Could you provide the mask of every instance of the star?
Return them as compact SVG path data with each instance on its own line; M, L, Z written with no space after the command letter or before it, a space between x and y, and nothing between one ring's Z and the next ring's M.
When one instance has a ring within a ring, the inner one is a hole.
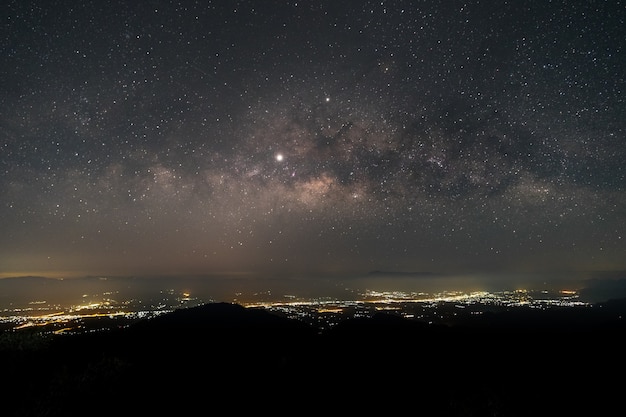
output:
M357 275L373 270L428 271L444 274L515 276L522 271L571 271L625 271L626 156L622 66L624 10L601 2L540 3L528 9L511 2L491 7L479 1L465 1L462 10L442 7L436 2L399 1L395 8L367 7L359 2L318 2L315 7L286 7L294 2L270 2L261 9L244 0L234 7L154 0L154 9L138 4L109 8L107 19L94 20L92 2L69 11L41 1L35 14L27 2L8 2L6 52L1 56L5 88L0 108L0 277L16 274L108 274L215 273Z

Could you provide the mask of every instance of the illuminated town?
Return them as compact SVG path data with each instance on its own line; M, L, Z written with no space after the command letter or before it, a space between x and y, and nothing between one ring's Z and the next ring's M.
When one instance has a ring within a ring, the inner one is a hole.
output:
M420 292L378 291L365 291L353 300L344 300L321 298L307 299L291 295L280 296L281 301L242 301L236 298L232 301L249 308L261 308L282 316L302 321L317 327L321 331L331 327L348 318L370 317L379 312L388 312L409 319L430 323L449 324L461 316L480 315L488 311L500 311L522 306L539 309L562 307L587 306L585 302L580 301L577 291L563 290L555 292L516 290L499 292L444 292L432 294ZM215 301L209 298L194 297L192 293L173 290L160 291L160 297L149 300L133 299L121 300L118 294L109 292L93 295L83 295L84 303L65 306L41 300L33 300L24 305L8 307L0 310L0 329L16 331L31 329L54 334L90 332L125 326L137 321L147 319L182 308L188 308Z

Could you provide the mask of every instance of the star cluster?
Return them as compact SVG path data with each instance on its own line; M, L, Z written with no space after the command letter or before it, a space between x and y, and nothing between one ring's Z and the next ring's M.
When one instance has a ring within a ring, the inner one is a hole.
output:
M625 270L626 180L626 106L624 102L625 5L620 2L452 2L376 1L319 2L187 1L127 2L111 1L10 1L4 5L0 110L0 275L41 274L201 274L228 273L301 275L365 273L372 270L430 272L454 274Z

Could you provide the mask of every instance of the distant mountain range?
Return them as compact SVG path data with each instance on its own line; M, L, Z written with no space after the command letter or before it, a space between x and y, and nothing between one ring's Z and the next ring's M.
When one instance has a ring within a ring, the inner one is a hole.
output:
M539 311L524 309L484 316L455 326L433 325L382 312L370 318L348 319L323 333L300 321L284 318L262 309L246 308L232 303L211 303L158 316L115 330L43 338L35 333L7 332L0 334L0 364L2 371L3 416L146 415L206 415L215 413L332 414L382 413L389 416L406 412L432 416L501 416L556 415L585 412L601 416L621 400L621 379L626 369L622 347L626 324L626 300L615 300L589 308Z
M12 303L26 303L35 299L44 299L49 303L70 303L79 302L87 295L96 295L106 292L113 292L122 297L148 298L157 296L164 291L190 291L193 297L209 302L277 301L287 296L297 295L302 298L324 297L349 300L357 298L364 289L363 285L374 284L378 278L389 280L400 285L410 282L416 283L415 287L447 278L436 273L426 272L371 271L363 280L336 281L331 279L264 279L240 277L205 276L175 277L112 277L92 276L64 280L33 276L5 278L0 279L0 308L5 308ZM603 302L612 299L626 298L626 273L616 273L602 279L597 278L581 281L578 290L580 300L589 303Z
M156 277L92 276L79 278L59 279L31 276L0 279L0 308L6 308L10 304L28 303L33 300L44 300L51 304L81 303L86 296L98 296L105 292L110 293L112 298L123 298L148 299L157 297L166 292L190 292L192 297L207 302L235 302L279 300L295 294L300 297L333 297L339 299L350 299L356 296L339 283L329 279L258 278L223 276L160 276Z

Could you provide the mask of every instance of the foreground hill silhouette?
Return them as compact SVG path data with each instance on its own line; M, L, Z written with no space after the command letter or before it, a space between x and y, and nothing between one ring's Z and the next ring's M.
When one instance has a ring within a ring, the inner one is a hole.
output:
M247 309L236 304L216 303L176 311L117 330L44 339L26 333L2 335L3 411L4 416L145 415L205 415L224 413L270 412L285 415L323 413L337 414L380 413L387 415L406 413L429 416L498 416L559 415L586 412L601 416L621 401L625 366L623 356L625 300L616 300L588 309L554 309L543 311L522 308L459 321L455 326L434 325L382 313L366 319L348 319L323 334L304 323L278 316L262 309Z

